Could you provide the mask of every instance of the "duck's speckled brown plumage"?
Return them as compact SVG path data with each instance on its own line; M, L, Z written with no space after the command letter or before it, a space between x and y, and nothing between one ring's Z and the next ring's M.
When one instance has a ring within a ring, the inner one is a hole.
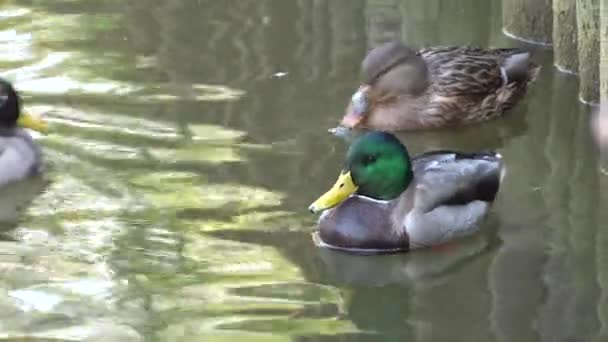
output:
M534 80L539 70L538 66L531 62L529 53L516 48L496 49L485 49L474 47L429 47L417 51L398 43L388 43L369 52L362 64L363 84L368 86L367 97L370 104L363 120L357 124L367 128L387 130L405 130L428 129L461 125L481 122L498 116L515 105L525 95L528 84ZM345 118L352 113L352 102L347 109ZM351 125L347 119L341 123L346 126Z

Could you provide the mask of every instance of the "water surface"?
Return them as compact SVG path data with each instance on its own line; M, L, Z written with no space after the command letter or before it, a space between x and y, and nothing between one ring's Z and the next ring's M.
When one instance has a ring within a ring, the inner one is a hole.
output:
M0 246L0 341L215 341L601 341L608 338L608 235L605 231L608 178L600 172L598 156L588 132L588 108L578 104L576 78L554 72L550 51L535 48L535 59L545 67L526 100L504 118L483 125L451 131L401 134L413 153L436 148L498 150L506 160L509 174L484 232L445 251L426 251L387 257L356 257L316 249L309 238L316 218L305 211L309 203L334 182L346 145L325 132L340 119L346 101L357 87L359 62L369 48L394 38L418 45L471 44L486 46L518 46L501 33L500 1L278 0L119 1L115 0L35 1L12 0L0 7L0 73L22 89L28 109L47 113L55 133L40 138L50 169L46 179L19 184L0 194L3 229L14 229Z

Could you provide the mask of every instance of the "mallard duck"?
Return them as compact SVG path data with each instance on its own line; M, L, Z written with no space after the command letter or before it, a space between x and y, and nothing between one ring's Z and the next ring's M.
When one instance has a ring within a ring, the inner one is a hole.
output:
M405 146L391 133L374 131L363 134L353 142L347 152L345 164L337 181L331 189L310 205L309 210L314 213L323 212L318 221L318 228L313 237L318 245L334 249L363 253L383 253L405 251L418 248L440 245L458 237L465 236L476 232L495 199L504 173L502 157L494 152L468 153L449 151L438 151L428 152L411 159Z
M41 154L40 150L32 138L24 128L28 128L41 132L46 132L47 128L46 123L40 119L26 113L21 110L21 100L17 92L9 82L0 78L0 187L21 180L38 173L42 170Z
M487 49L472 47L432 47L416 50L397 42L391 42L371 50L362 62L363 83L352 97L341 122L342 126L350 128L360 127L381 130L413 130L438 128L482 122L498 116L515 105L525 95L528 84L534 80L540 68L530 61L530 53L517 48Z

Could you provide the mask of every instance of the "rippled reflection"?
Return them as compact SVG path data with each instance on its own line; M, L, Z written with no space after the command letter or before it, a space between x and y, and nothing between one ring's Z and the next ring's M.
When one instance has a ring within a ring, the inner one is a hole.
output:
M414 153L433 148L498 149L508 162L507 182L483 234L463 241L453 249L383 257L354 257L315 248L309 239L315 218L306 212L307 204L333 180L346 145L325 132L339 121L347 99L357 86L359 62L368 49L390 39L402 39L414 45L470 43L486 46L516 45L501 34L501 1L400 1L394 0L128 1L104 0L44 1L11 0L0 9L0 74L14 81L23 92L28 109L47 114L55 134L39 138L51 169L46 178L21 184L0 193L0 273L0 339L138 341L404 341L542 341L604 340L607 332L605 211L607 187L589 132L588 109L577 104L575 79L554 73L549 52L537 49L534 56L544 67L537 85L522 104L501 120L459 130L400 135Z

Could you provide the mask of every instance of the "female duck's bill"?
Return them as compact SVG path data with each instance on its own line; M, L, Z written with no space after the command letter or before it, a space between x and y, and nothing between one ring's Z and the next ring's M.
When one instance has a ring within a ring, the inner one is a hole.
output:
M368 97L369 85L363 85L352 95L351 101L348 112L343 118L341 124L346 127L356 128L362 122L369 110L369 101Z

